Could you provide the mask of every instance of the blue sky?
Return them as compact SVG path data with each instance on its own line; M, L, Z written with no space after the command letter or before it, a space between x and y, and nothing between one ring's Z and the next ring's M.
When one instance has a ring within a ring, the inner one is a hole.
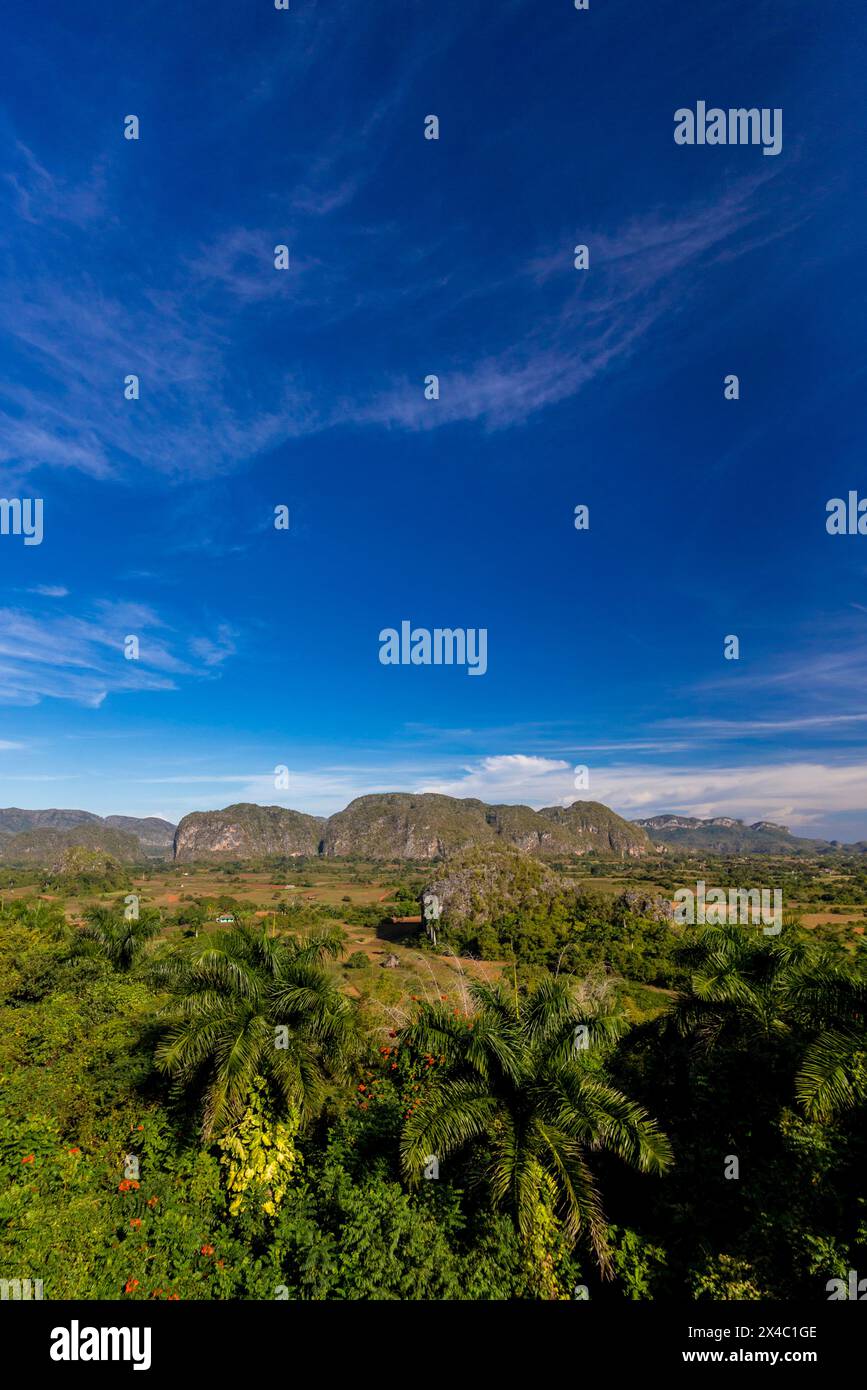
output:
M586 13L564 0L339 3L204 0L126 5L48 3L9 16L0 60L0 482L3 496L44 499L43 544L0 535L0 802L167 816L246 799L328 813L365 791L415 788L544 806L590 795L631 817L665 811L778 819L805 833L867 838L867 537L827 535L825 501L867 487L863 445L865 17L857 4L592 1ZM488 629L488 671L380 665L378 632L407 618L415 625ZM783 148L676 146L673 113L696 103L783 109ZM740 376L740 400L723 400L725 374ZM124 400L126 374L140 375L141 400ZM590 531L574 530L574 506L590 506ZM575 244L590 246L590 270L574 270ZM739 635L740 660L723 660L725 635ZM274 270L274 245L290 247L290 270ZM574 790L574 765L590 767L590 790ZM290 530L273 529L275 505L290 507ZM140 117L139 141L122 138L127 114ZM427 374L440 376L440 400L424 400ZM424 140L426 115L440 117L440 140ZM126 635L139 636L140 660L123 659ZM289 767L289 789L274 790L275 766Z

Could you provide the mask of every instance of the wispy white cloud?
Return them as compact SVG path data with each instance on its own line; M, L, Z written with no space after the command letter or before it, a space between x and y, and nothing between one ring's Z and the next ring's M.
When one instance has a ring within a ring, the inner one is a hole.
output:
M195 637L190 640L189 646L192 653L206 666L210 668L222 665L230 656L234 655L237 650L234 639L238 635L231 627L225 624L220 624L215 637Z
M441 399L425 402L418 381L398 374L387 360L349 376L333 375L324 390L321 341L315 353L294 353L295 369L250 355L250 346L272 334L276 315L300 344L309 335L361 323L375 306L378 318L404 320L410 307L422 319L443 312L431 290L430 247L405 247L399 228L386 224L346 242L339 228L340 211L359 181L373 176L368 160L344 172L335 148L321 156L323 186L310 170L268 225L224 226L158 260L134 285L106 281L93 263L71 277L65 260L33 254L27 239L0 303L0 330L52 389L35 391L24 376L10 373L0 395L0 463L14 480L41 466L75 469L101 480L128 475L137 467L180 478L210 477L235 471L254 457L293 439L347 425L425 430L458 422L474 422L484 429L505 429L573 396L599 375L623 362L682 301L696 292L715 257L739 254L744 233L762 224L761 180L746 178L719 197L675 213L655 209L618 229L589 233L593 258L590 272L573 271L569 236L509 267L453 257L448 302L478 301L478 336L464 326L461 349L439 364ZM499 303L507 297L514 317L493 335L484 300ZM18 206L19 217L49 216L46 194ZM284 239L290 247L291 271L274 271L273 247ZM304 235L309 219L339 219L327 235ZM130 372L140 377L140 400L124 400L123 381ZM34 161L30 179L47 191L52 176ZM385 258L394 269L387 281L378 273ZM59 184L49 204L63 202ZM381 124L385 112L376 110L370 121Z
M745 763L736 766L696 767L629 762L612 766L589 764L590 787L575 788L575 765L568 760L514 753L486 756L446 773L383 765L366 768L331 766L314 770L289 767L288 788L275 787L275 769L254 773L183 773L137 780L177 786L176 809L205 809L235 801L282 805L315 814L332 814L357 796L386 791L434 792L461 798L473 797L494 804L522 804L536 808L569 804L576 799L601 801L629 819L670 811L702 817L726 815L752 822L766 819L806 829L832 815L867 811L867 765L860 761L830 762L795 760L770 765Z
M11 166L1 177L10 191L14 208L20 218L32 224L43 224L47 221L69 223L84 229L106 215L105 200L105 171L99 163L82 182L62 179L44 167L24 143L16 141Z
M10 608L0 609L0 704L32 706L49 697L97 709L109 695L140 691L158 692L175 689L180 678L204 677L220 666L234 650L229 628L220 627L214 635L185 638L171 631L154 610L142 604L105 601L96 604L90 614L83 617L64 613L39 616ZM125 641L133 635L140 645L137 659L125 657Z
M805 828L830 814L867 810L867 764L862 760L833 762L797 761L718 767L649 766L635 763L595 767L591 762L589 789L575 790L572 765L564 761L515 755L497 755L481 760L454 777L429 781L423 789L456 796L474 796L486 801L521 802L534 806L565 804L577 799L599 800L630 818L662 812L678 812L702 817L726 815L751 821L767 819Z
M867 723L867 712L846 713L795 717L740 719L702 718L684 717L661 722L661 724L719 739L740 738L755 735L764 737L771 734L799 732L844 730L849 726Z
M518 338L466 365L449 364L442 374L440 400L434 404L423 399L416 382L402 380L364 405L347 402L346 409L357 420L424 431L458 421L476 421L495 430L524 422L532 414L576 394L602 372L626 359L650 331L697 291L709 265L724 254L732 258L743 251L742 238L747 229L762 224L767 214L759 192L773 174L743 179L722 196L675 213L658 210L636 217L615 232L601 230L587 234L592 270L576 273L571 262L573 237L564 234L556 248L535 254L525 265L516 267L509 288L514 297L520 294L531 310ZM555 287L557 303L546 310L528 302L527 285ZM483 268L474 285L474 297L504 290L501 278L493 286ZM796 217L775 225L775 236L793 231Z

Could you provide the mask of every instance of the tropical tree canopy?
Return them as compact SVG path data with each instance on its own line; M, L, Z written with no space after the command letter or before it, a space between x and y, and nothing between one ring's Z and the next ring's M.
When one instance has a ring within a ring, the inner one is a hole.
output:
M591 1160L593 1153L604 1149L642 1172L661 1172L672 1161L669 1143L647 1112L608 1081L603 1058L623 1027L605 1005L587 1008L569 980L548 978L522 1002L506 988L478 984L472 988L473 1013L464 1019L441 1004L424 1004L400 1036L406 1044L444 1059L442 1074L406 1121L400 1150L407 1180L417 1183L431 1154L442 1160L469 1145L481 1152L480 1170L496 1205L510 1209L523 1242L532 1244L545 1211L554 1213L569 1239L587 1239L604 1274L610 1275L612 1266L600 1191Z
M143 912L137 917L127 917L121 908L96 906L89 909L85 915L85 921L79 930L76 949L86 953L94 951L104 956L117 971L128 971L141 955L147 942L160 930L161 922L159 914L152 910Z
M264 1077L276 1099L298 1113L302 1123L316 1113L328 1073L342 1073L352 1046L351 1006L328 976L323 964L341 954L343 937L338 928L286 939L269 935L267 928L242 924L231 930L201 937L162 967L162 982L174 995L165 1013L164 1034L155 1054L158 1068L173 1079L179 1091L200 1097L203 1107L202 1127L205 1138L241 1122L257 1077Z

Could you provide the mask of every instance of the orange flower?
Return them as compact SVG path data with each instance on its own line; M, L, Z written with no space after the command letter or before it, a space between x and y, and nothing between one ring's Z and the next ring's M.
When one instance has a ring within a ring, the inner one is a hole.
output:
M215 1263L217 1263L217 1267L221 1269L225 1267L225 1262L224 1260L220 1260Z
M397 1064L398 1063L394 1062L390 1065L392 1070L397 1069Z
M154 1208L158 1203L160 1199L156 1196L152 1196L148 1201L147 1205L151 1208Z
M359 1084L358 1089L359 1092L365 1092L367 1088L364 1084Z
M130 1293L139 1286L139 1281L136 1279L129 1279L126 1284L124 1292Z
M35 1155L32 1153L22 1158L22 1164L29 1164L35 1162Z
M68 1151L71 1156L79 1155L81 1152L80 1148L74 1147Z
M142 1223L141 1218L133 1218L130 1222L131 1228L136 1229L140 1228Z
M212 1256L215 1252L215 1247L206 1244L201 1247L200 1253L204 1256Z

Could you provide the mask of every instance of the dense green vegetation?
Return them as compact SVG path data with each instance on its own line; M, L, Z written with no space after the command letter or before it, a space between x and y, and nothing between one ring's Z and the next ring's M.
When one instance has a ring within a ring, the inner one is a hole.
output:
M864 1192L867 1055L863 953L828 950L792 921L776 939L735 926L679 932L660 916L643 884L613 893L553 886L529 869L534 906L482 902L463 949L486 944L512 962L499 985L475 984L454 998L402 999L389 971L358 969L337 920L368 925L406 912L417 886L408 869L384 906L277 901L266 925L231 894L126 919L123 896L70 925L59 903L26 898L0 908L0 1276L43 1278L47 1298L571 1298L584 1287L592 1298L826 1298L825 1282L867 1262ZM393 1027L342 989L341 951L353 982L396 993ZM652 985L654 1007L623 1012L621 977L639 1000ZM802 893L824 879L800 866ZM236 917L229 929L213 927L217 908Z

